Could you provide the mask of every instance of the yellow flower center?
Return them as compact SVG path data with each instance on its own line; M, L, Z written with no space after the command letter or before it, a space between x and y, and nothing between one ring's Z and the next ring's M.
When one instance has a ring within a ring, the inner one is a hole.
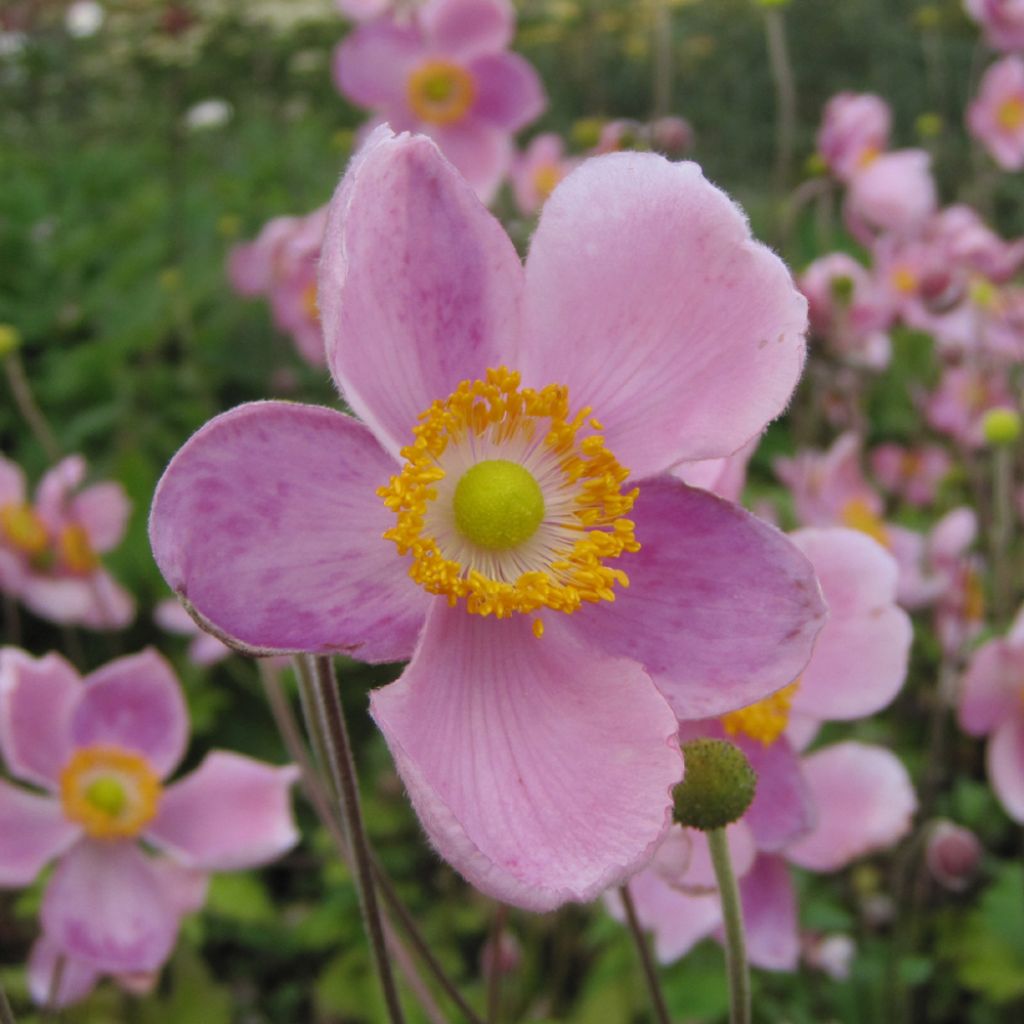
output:
M533 172L532 181L533 185L541 201L545 201L562 179L563 175L562 169L555 163L547 163L539 165Z
M99 561L91 546L86 530L81 525L72 523L65 526L59 534L57 544L62 563L69 572L76 575L89 575L97 569Z
M46 527L29 503L11 503L0 507L0 532L11 545L30 557L41 555L48 547L49 539Z
M97 745L76 751L62 770L60 778L60 793L65 814L68 818L81 824L91 838L113 840L134 837L155 817L162 791L159 779L146 760L140 754L114 746Z
M862 152L857 159L856 163L858 168L862 170L874 163L881 153L881 148L876 145L868 145Z
M314 321L319 320L319 313L317 283L313 280L302 290L301 299L303 310L309 320Z
M903 294L912 294L917 290L918 284L918 277L912 270L904 266L898 266L891 272L891 280L896 290Z
M847 501L842 508L840 515L841 524L853 529L858 530L870 536L884 547L890 548L890 539L884 522L870 507L868 503L862 498L854 498Z
M462 120L471 107L476 95L476 84L471 74L462 67L450 61L435 59L424 62L410 73L407 83L407 92L410 105L417 116L423 121L438 125L450 125Z
M1012 96L1000 103L996 112L996 120L1001 129L1011 132L1020 130L1024 125L1024 98L1017 96Z
M799 687L799 679L764 700L722 716L721 721L726 733L731 736L741 733L767 747L774 743L785 730L788 724L792 701Z
M963 615L965 620L970 623L979 623L983 621L985 612L985 600L984 587L979 573L968 567L965 571L963 582Z
M570 415L567 387L553 384L539 390L520 388L520 374L500 368L488 370L485 380L463 381L451 395L427 408L414 430L415 442L401 451L406 461L400 473L377 492L398 520L383 536L394 542L401 555L411 554L410 576L428 592L446 596L453 606L463 599L468 613L501 618L546 608L571 614L585 602L614 601L614 585L628 586L626 573L604 563L638 547L632 521L624 518L639 491L621 492L628 473L605 447L601 426L588 407ZM533 630L540 636L542 624L536 619Z

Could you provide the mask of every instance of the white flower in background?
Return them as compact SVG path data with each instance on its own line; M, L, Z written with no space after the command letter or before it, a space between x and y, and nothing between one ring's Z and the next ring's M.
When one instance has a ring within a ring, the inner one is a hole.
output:
M75 0L68 8L65 15L65 26L69 34L75 38L85 38L94 35L101 27L105 18L105 11L102 5L94 0Z
M199 102L188 109L184 116L185 126L190 130L198 131L222 127L230 120L233 114L233 107L228 101L221 98L211 98Z

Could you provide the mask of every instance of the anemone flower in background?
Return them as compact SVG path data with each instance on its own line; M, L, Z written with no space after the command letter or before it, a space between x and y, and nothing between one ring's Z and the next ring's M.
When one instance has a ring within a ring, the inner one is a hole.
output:
M0 649L0 749L12 776L46 792L42 794L0 781L0 887L28 886L48 863L58 861L44 893L41 911L42 930L51 946L97 974L127 975L156 971L172 951L183 910L195 900L182 893L181 869L202 872L243 869L266 863L290 848L298 838L290 813L289 790L298 773L294 766L277 767L224 751L211 751L196 770L170 785L164 781L184 755L189 727L183 695L169 664L152 649L111 662L83 679L56 653L37 659L16 648ZM142 851L140 839L160 851L176 868Z
M98 630L124 628L135 616L134 600L105 569L98 557L118 546L124 534L131 506L120 483L104 482L82 488L86 473L86 462L76 454L62 460L42 477L32 502L28 501L25 475L18 465L0 455L0 588L26 605L33 613L57 623L79 625Z
M615 154L588 161L559 184L543 208L525 269L505 232L430 140L380 128L354 159L331 205L319 287L329 366L356 419L328 409L270 402L242 406L207 423L174 458L157 488L151 518L152 549L165 578L207 628L250 653L345 652L373 663L413 658L400 679L371 696L371 708L434 847L480 890L508 903L539 911L595 896L646 861L669 825L672 788L682 773L675 716L700 717L748 704L792 681L804 667L825 612L810 563L782 534L727 502L662 475L681 461L725 457L753 437L784 407L803 366L806 307L779 258L752 240L743 214L691 164L672 164L653 154Z
M539 116L546 104L543 86L533 66L518 54L507 51L515 29L515 10L507 0L426 0L406 21L387 16L361 24L338 45L334 59L334 77L339 91L351 101L375 112L377 122L386 121L397 130L418 131L431 137L486 203L491 199L509 171L513 156L512 135Z
M517 156L513 164L511 174L513 191L520 211L527 216L534 216L560 181L578 164L579 160L566 156L564 139L554 133L544 133L534 138L522 153Z
M215 637L200 628L177 599L169 598L158 603L153 614L154 622L163 630L189 638L188 657L195 664L201 666L213 665L229 656L232 652L231 648Z
M967 125L971 134L982 143L1000 168L1007 171L1016 171L1024 167L1024 60L1017 56L1009 56L991 65L982 78L976 98L971 103L967 112Z
M845 91L834 95L825 106L817 139L817 150L829 170L841 181L848 182L855 174L888 148L891 119L890 106L880 97L874 94L861 94Z
M1017 51L1024 50L1024 0L964 0L964 7L969 16L983 29L985 41L994 49L1002 51Z

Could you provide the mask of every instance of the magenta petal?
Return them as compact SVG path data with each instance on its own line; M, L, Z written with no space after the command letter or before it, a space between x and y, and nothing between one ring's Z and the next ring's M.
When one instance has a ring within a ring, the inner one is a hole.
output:
M276 767L234 753L215 751L207 755L197 770L165 789L156 818L147 829L146 837L163 850L189 866L208 871L238 870L264 864L291 848L299 839L291 813L290 789L299 772L294 766Z
M182 691L171 665L151 647L135 655L119 658L86 677L84 694L75 709L70 724L71 744L77 748L104 745L116 746L141 753L160 777L166 776L177 766L186 748L189 730L188 715Z
M0 887L22 887L30 884L46 864L67 850L81 834L81 829L65 818L60 803L52 798L35 795L0 780Z
M811 564L783 534L734 504L670 479L643 482L632 515L642 550L616 560L631 580L628 589L618 591L614 602L586 607L570 617L568 625L592 646L642 663L681 720L712 717L759 700L797 678L811 655L812 644L826 614Z
M423 44L419 34L412 26L402 26L389 19L381 19L356 28L336 48L333 60L333 75L336 86L343 95L358 105L373 109L407 106L407 79L416 62L424 57Z
M67 957L59 947L43 934L32 947L27 967L27 978L30 996L37 1005L61 1009L80 1001L88 996L100 979L100 971L75 959ZM62 961L59 989L55 993L53 987L58 961Z
M158 486L149 525L154 555L167 581L223 641L254 653L347 651L366 661L397 661L410 655L430 598L407 578L407 564L381 536L395 521L375 492L397 468L362 424L330 409L266 401L242 406L210 421L175 456Z
M746 936L747 950L751 963L763 969L778 971L794 971L798 966L800 947L797 914L797 903L788 868L782 859L772 856L759 856L752 870L739 882Z
M487 54L477 58L470 64L469 69L475 80L477 92L471 115L510 132L515 132L538 117L543 112L546 102L543 86L536 70L527 60L515 53L504 52Z
M429 0L419 11L420 23L431 48L447 55L467 59L479 53L485 53L503 49L511 40L515 25L515 13L511 4L505 0Z
M802 370L807 302L796 289L784 264L768 249L753 241L745 217L727 196L704 179L696 163L673 164L654 154L616 153L588 160L564 179L544 205L527 261L522 366L529 385L566 384L573 405L588 405L606 428L608 446L637 479L650 476L681 462L731 455L783 410Z
M671 789L683 772L674 716L638 665L593 654L574 643L558 622L549 622L543 639L535 638L524 615L497 622L439 603L431 609L420 647L401 679L371 695L371 712L384 734L424 827L439 852L479 889L504 902L536 911L549 910L568 900L589 900L645 862L670 823Z
M147 857L132 842L104 843L87 840L80 843L62 859L48 885L43 900L41 919L48 936L67 954L107 974L155 970L166 960L175 943L179 919Z
M986 753L988 773L993 790L1007 813L1015 822L1024 823L1024 720L1018 714L996 728L989 741Z
M818 637L793 702L794 710L823 720L860 718L876 712L891 703L905 680L913 630L908 614L896 605L898 566L892 556L870 537L858 531L841 528L799 530L789 537L810 560L818 577L829 612L828 620Z
M819 821L815 831L789 848L786 854L792 862L807 869L824 872L838 870L856 858L894 844L908 832L918 803L906 768L894 754L880 747L849 741L824 748L804 758L804 771L819 811Z
M423 136L394 136L380 127L356 156L331 202L320 268L319 300L329 366L351 406L393 454L410 442L421 412L450 393L462 379L482 378L486 368L507 363L514 367L520 315L521 264L510 239L432 142Z
M972 655L962 682L958 714L959 724L963 730L975 736L987 734L1012 717L1021 703L1024 680L1024 646L1016 646L997 638L984 644Z
M0 652L0 748L12 776L51 790L56 788L60 771L70 754L69 731L71 713L83 691L82 682L73 667L55 652L37 660L17 648L2 648Z
M122 486L113 482L106 482L89 487L73 498L70 504L71 517L84 528L94 551L102 553L114 548L121 540L126 529L131 510L131 504Z

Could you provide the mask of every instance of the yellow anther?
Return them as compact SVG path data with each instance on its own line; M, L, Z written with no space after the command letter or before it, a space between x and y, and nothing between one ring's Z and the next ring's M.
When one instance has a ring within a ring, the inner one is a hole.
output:
M99 561L93 550L86 531L80 524L71 523L65 526L58 535L58 548L61 560L65 568L70 572L77 575L89 575L97 569Z
M884 547L888 548L892 545L884 522L871 508L863 498L852 498L845 503L840 514L840 520L843 525L860 531L871 537Z
M799 687L799 679L764 700L722 716L722 724L728 735L742 733L767 747L774 743L785 730L788 724L792 701Z
M1024 128L1024 98L1017 96L1012 96L1000 103L996 112L996 119L1000 128L1009 132L1014 132Z
M49 544L48 532L44 523L28 503L11 503L0 507L0 533L8 543L29 557L41 555L47 548Z
M159 778L141 754L114 746L100 745L76 750L60 774L60 795L66 816L82 825L91 838L114 840L135 837L155 817L162 791Z
M564 174L560 166L556 163L542 163L535 168L532 175L532 183L541 201L545 201L561 181Z
M447 60L428 60L413 70L407 79L407 93L410 105L417 117L426 122L439 125L450 125L461 121L468 112L476 96L476 84L471 74L459 65Z

